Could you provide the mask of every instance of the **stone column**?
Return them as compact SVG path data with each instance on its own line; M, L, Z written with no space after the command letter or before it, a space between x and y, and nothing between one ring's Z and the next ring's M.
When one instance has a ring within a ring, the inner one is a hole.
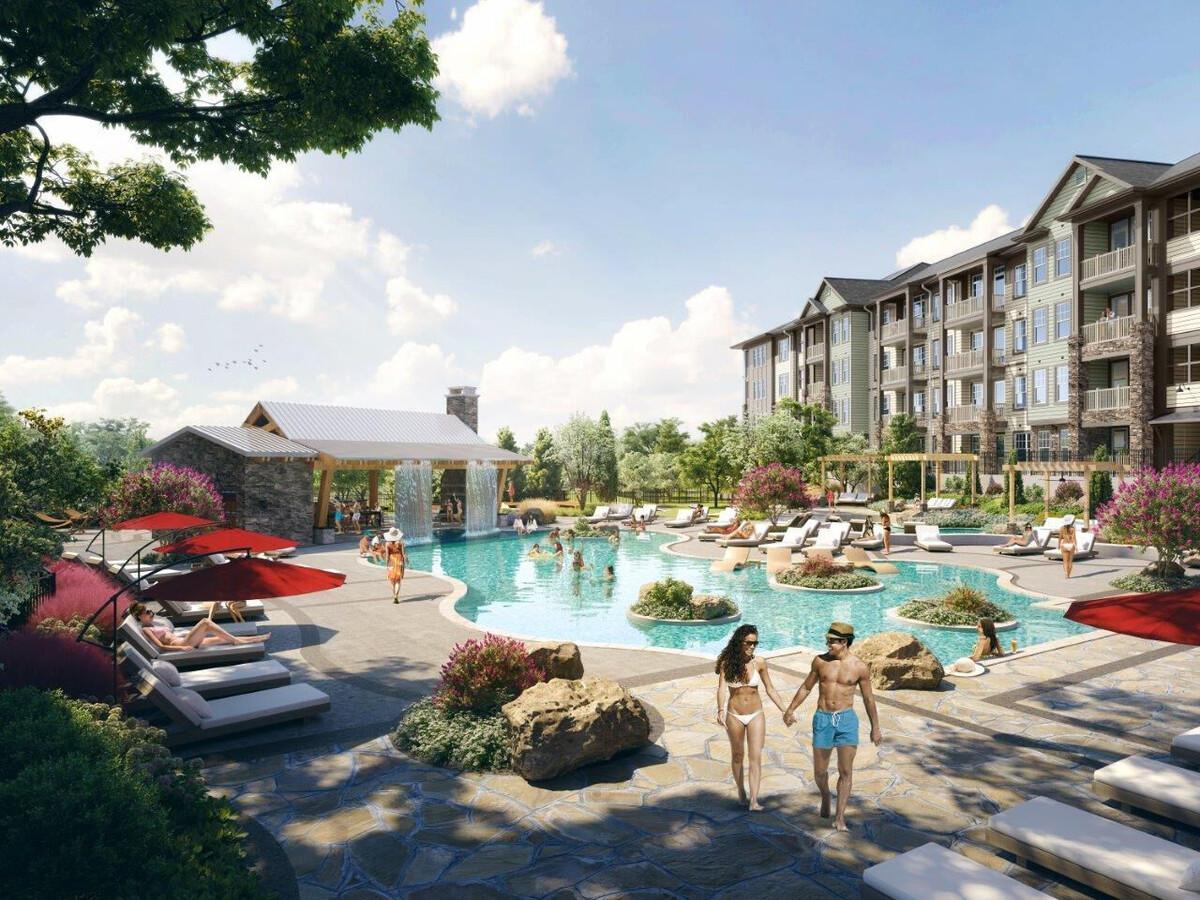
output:
M994 409L990 405L981 413L978 454L980 458L979 465L979 472L981 480L981 487L986 488L982 481L982 475L991 475L998 464L1002 464L1003 460L995 460L995 439L997 428L997 421Z
M1138 453L1149 454L1153 447L1153 427L1149 424L1154 415L1154 369L1155 323L1146 320L1133 322L1133 340L1129 358L1130 366L1130 450L1136 462L1150 460L1136 460Z
M478 429L478 408L479 398L475 387L469 386L457 386L449 388L446 397L446 413L457 417L477 433Z
M1083 339L1077 329L1073 328L1073 332L1068 341L1068 351L1067 358L1069 374L1068 413L1068 442L1069 446L1061 449L1080 456L1087 452L1082 423L1086 391L1088 387L1087 371L1082 360Z

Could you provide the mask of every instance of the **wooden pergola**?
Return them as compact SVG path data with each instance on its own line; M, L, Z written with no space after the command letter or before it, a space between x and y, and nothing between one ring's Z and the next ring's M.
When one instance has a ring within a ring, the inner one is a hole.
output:
M1130 466L1125 462L1091 460L1072 462L1032 461L1005 464L1003 470L1008 475L1009 523L1015 522L1015 480L1017 472L1043 475L1045 481L1043 494L1044 502L1044 513L1048 518L1050 507L1050 487L1052 474L1058 473L1063 476L1067 474L1088 476L1093 472L1106 472L1123 477L1130 472ZM1086 483L1083 490L1084 517L1085 525L1090 519L1090 498Z
M881 452L870 452L858 454L829 454L821 457L822 489L827 485L828 477L828 463L841 463L841 482L844 489L846 485L845 476L846 464L867 463L867 494L872 493L873 483L873 476L871 464L882 460L886 456Z
M894 463L918 462L920 466L920 499L923 504L926 499L926 488L925 488L927 464L932 461L935 466L935 496L941 492L942 474L942 464L946 462L966 462L968 466L967 476L969 481L971 501L975 501L975 476L979 461L978 455L969 453L899 453L887 455L888 467L888 497L889 507L893 500Z

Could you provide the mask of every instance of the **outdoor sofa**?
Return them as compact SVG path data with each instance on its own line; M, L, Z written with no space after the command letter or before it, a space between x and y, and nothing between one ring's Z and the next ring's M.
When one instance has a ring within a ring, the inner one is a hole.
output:
M1094 771L1092 790L1100 798L1151 812L1194 828L1200 828L1200 773L1136 754Z
M928 843L868 868L863 873L862 897L868 900L887 898L894 900L963 900L970 897L991 900L1033 900L1050 896L935 843Z
M131 666L133 675L148 670L173 687L181 687L194 690L207 700L281 686L291 683L291 672L276 659L266 659L220 667L180 672L172 663L165 659L150 660L127 642L122 649L122 655L128 670Z

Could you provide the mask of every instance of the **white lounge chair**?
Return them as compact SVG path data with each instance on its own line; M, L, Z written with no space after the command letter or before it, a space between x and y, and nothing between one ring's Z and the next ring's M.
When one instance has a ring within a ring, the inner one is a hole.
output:
M1180 885L1189 867L1200 863L1200 852L1046 797L1035 798L989 818L986 838L989 843L1016 856L1020 864L1029 861L1115 897L1188 898L1196 893L1181 889Z
M277 660L266 659L220 667L181 672L170 662L164 659L150 660L128 642L122 646L122 659L137 672L149 670L172 687L181 687L194 690L207 700L281 686L291 683L291 672Z
M737 520L738 516L738 511L736 507L732 506L726 506L722 511L713 525L718 526L728 526Z
M1035 529L1031 534L1029 543L1025 545L1015 545L996 548L996 552L1005 555L1015 556L1040 555L1045 551L1049 540L1050 533L1048 529Z
M851 542L852 546L866 550L869 549L882 549L884 532L882 524L874 523L872 530L872 536L858 539Z
M862 897L871 900L886 898L893 900L1035 900L1049 896L968 858L934 843L928 843L868 868L863 873Z
M633 504L624 503L611 506L607 515L607 520L623 520L631 518L633 511Z
M330 707L329 695L306 683L292 684L209 701L183 693L181 688L171 687L151 672L141 671L140 678L145 696L166 715L172 724L166 729L168 745L176 745L301 719L327 712Z
M765 542L770 526L770 521L761 521L754 524L752 534L747 538L727 537L717 542L720 547L756 547Z
M693 511L689 508L677 510L675 519L664 523L667 527L674 528L680 528L687 527L693 524Z
M1200 726L1176 736L1171 742L1171 754L1174 759L1189 765L1200 766Z
M916 525L916 535L915 544L920 548L930 552L947 552L953 549L952 545L941 538L939 526L933 525L923 525Z
M865 549L855 546L843 547L843 558L857 568L869 568L877 574L898 574L899 570L895 565L889 562L872 558Z
M586 521L590 523L599 523L607 520L610 509L610 507L606 505L596 507L593 513L590 517L586 517Z
M262 643L227 645L212 645L199 648L174 651L161 651L142 633L140 624L128 615L119 626L120 636L149 659L167 659L179 669L200 668L259 660L266 655L265 647Z
M1093 773L1093 792L1101 798L1145 810L1195 828L1200 827L1200 773L1136 754L1097 770Z
M731 572L747 563L749 559L751 548L747 547L727 547L723 559L713 561L710 566L710 572Z
M194 623L208 616L212 603L184 602L156 599L167 618L177 625ZM265 615L266 607L262 600L247 600L240 611L243 618L260 618ZM218 604L214 616L214 620L223 623L231 618L228 608L225 604Z
M794 548L802 548L811 535L815 532L819 524L816 520L811 519L799 527L790 527L785 531L781 540L774 545L775 547Z
M818 527L813 547L818 549L833 550L839 549L845 541L849 534L851 526L849 522L830 522Z
M1095 541L1096 536L1094 532L1086 532L1076 529L1076 552L1074 556L1075 560L1087 559L1096 556ZM1062 554L1058 546L1044 551L1045 558L1053 560L1062 560Z

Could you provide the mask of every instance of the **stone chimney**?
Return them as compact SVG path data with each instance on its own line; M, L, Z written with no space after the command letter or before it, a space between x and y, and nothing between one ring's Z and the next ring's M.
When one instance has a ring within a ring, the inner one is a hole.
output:
M478 434L478 405L479 399L476 388L472 386L450 386L446 398L446 413L457 417Z

